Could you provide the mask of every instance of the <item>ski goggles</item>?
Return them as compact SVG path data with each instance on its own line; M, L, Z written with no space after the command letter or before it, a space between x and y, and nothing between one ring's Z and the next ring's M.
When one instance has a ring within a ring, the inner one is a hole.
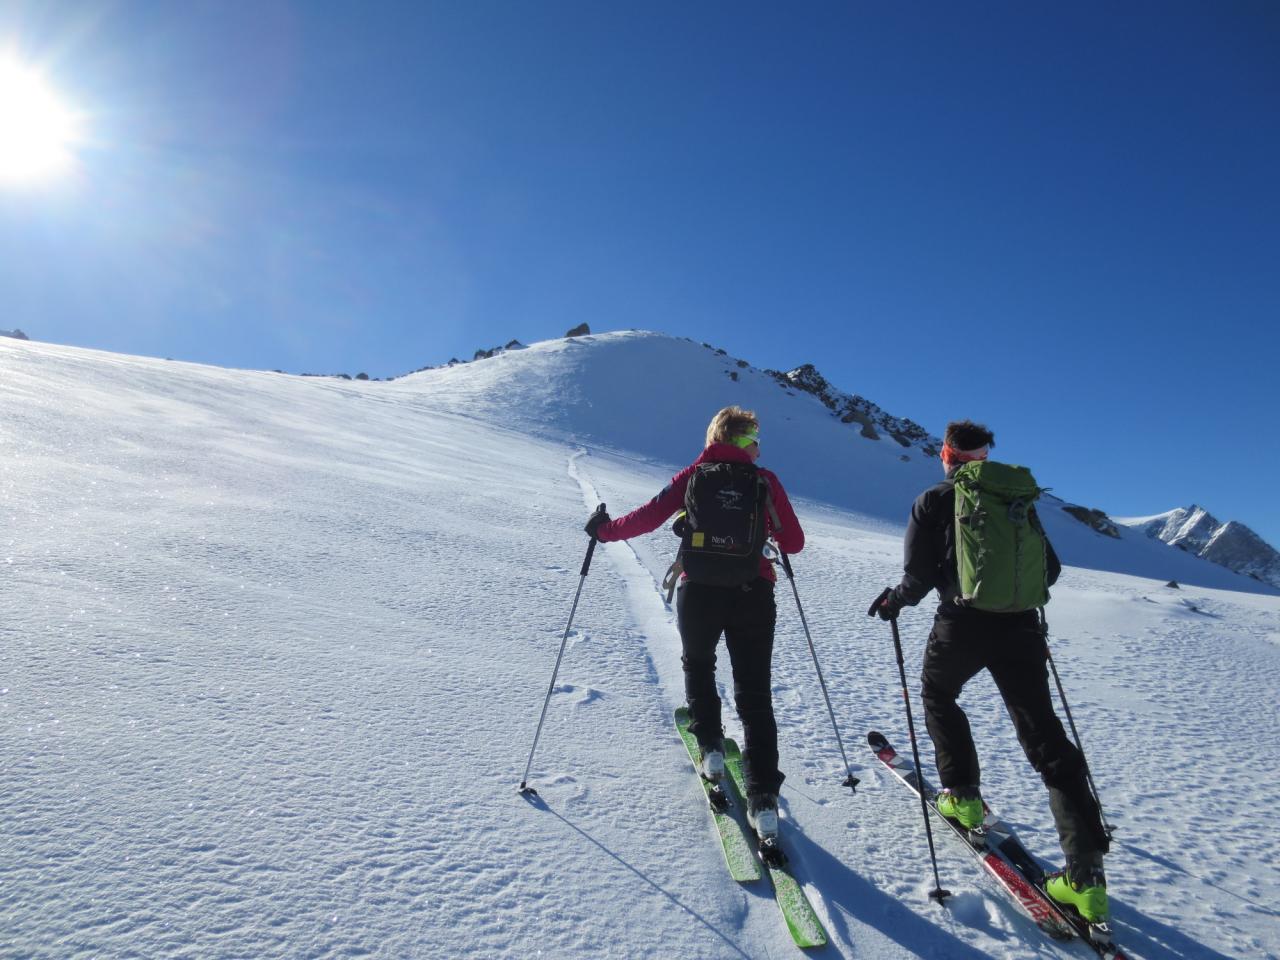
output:
M730 439L730 443L740 448L745 449L754 444L759 444L759 437L758 430L752 430L748 432L734 437Z

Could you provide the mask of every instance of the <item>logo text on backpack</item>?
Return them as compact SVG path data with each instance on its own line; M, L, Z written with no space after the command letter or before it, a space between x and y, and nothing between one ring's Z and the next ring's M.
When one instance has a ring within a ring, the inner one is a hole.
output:
M743 509L742 504L742 499L743 495L741 491L734 489L720 489L715 495L721 509L729 511L740 511Z

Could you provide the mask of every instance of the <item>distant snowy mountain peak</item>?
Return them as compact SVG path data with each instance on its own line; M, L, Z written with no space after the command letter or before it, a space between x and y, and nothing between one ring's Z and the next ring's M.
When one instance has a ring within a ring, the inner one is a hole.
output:
M1118 522L1137 529L1168 544L1198 555L1208 547L1221 524L1203 508L1194 504L1186 508L1178 508L1151 517L1121 518Z
M1172 545L1198 553L1208 547L1220 525L1219 521L1203 508L1193 504L1188 508L1180 508L1170 512L1158 536Z
M1280 586L1280 553L1244 524L1234 521L1221 523L1204 508L1194 504L1186 508L1178 508L1152 517L1116 518L1116 522L1141 532L1153 538L1252 578L1276 586Z

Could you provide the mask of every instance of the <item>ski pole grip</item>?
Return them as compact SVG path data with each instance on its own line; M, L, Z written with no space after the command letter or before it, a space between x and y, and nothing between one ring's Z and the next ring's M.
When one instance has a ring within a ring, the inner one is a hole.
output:
M580 577L587 577L595 549L599 541L594 534L591 538L580 573ZM599 511L605 511L605 503L600 503L597 509Z
M885 588L882 592L872 604L869 609L867 615L870 616L875 616L878 609L892 591L892 588Z

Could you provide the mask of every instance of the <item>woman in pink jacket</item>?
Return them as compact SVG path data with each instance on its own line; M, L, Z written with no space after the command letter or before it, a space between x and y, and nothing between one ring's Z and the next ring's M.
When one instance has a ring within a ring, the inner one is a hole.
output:
M785 775L778 769L777 732L771 697L771 664L776 615L774 592L776 578L772 564L759 552L757 576L742 585L729 586L700 582L698 575L685 575L679 587L676 605L683 652L686 696L692 722L689 727L702 749L702 774L713 781L724 776L722 707L715 683L716 648L723 633L732 666L734 699L744 730L744 755L749 819L762 838L777 834L777 796ZM648 503L614 521L601 509L591 515L585 531L603 542L626 540L655 530L686 505L686 491L692 477L707 464L745 464L765 482L768 496L763 519L767 533L787 555L801 552L805 537L781 482L771 471L753 467L760 454L759 423L754 413L735 407L721 409L708 424L705 450Z

